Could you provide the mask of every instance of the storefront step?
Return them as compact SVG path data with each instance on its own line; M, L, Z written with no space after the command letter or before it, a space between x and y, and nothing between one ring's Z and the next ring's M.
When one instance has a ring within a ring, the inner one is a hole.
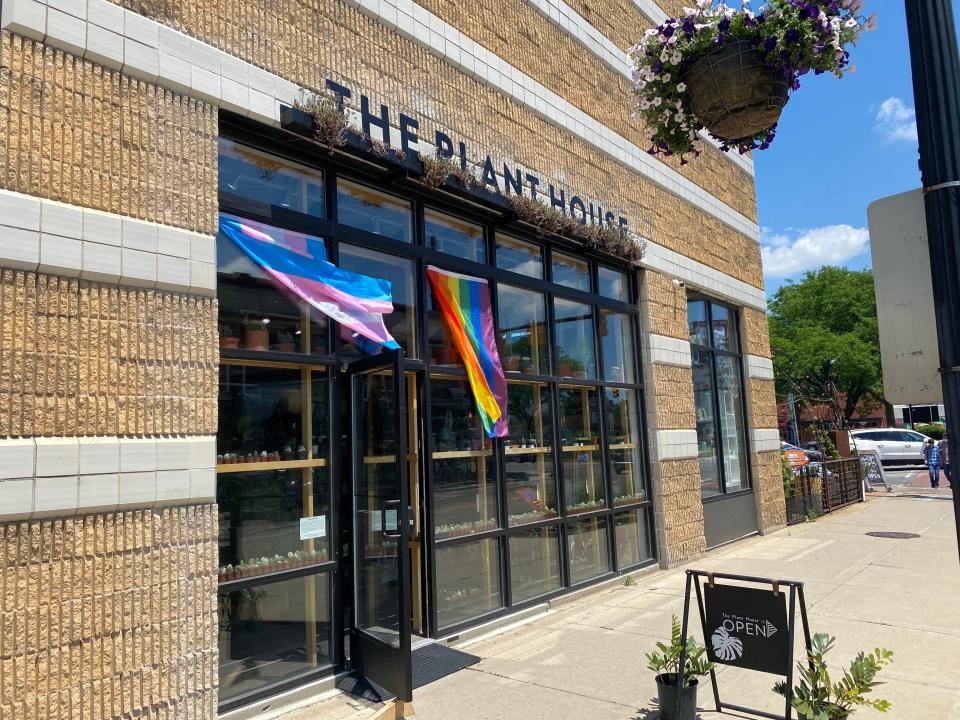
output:
M220 715L217 720L319 720L352 720L393 719L393 715L379 715L381 711L392 707L392 703L379 703L345 693L336 687L338 681L348 676L348 672L340 675L327 677L312 683L295 688L289 691Z

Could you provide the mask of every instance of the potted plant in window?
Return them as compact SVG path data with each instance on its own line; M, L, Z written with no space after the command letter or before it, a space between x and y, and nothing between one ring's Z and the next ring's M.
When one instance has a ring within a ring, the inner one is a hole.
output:
M227 323L220 323L218 328L219 338L219 347L223 349L235 349L239 347L239 338L234 335L233 327Z
M807 662L798 662L799 682L793 689L792 706L797 710L799 717L808 720L830 720L847 718L853 713L856 706L866 706L885 713L891 706L886 699L868 699L864 696L878 684L874 679L879 670L892 662L893 651L877 647L872 653L859 652L838 683L833 681L824 658L834 645L835 638L819 632L813 636ZM773 688L776 693L786 696L786 682L779 682Z
M245 326L244 343L246 349L256 351L269 351L269 332L265 323L258 321L248 321Z
M293 353L296 352L296 336L288 331L280 331L278 334L278 341L275 349L279 352Z
M686 640L684 670L683 679L679 678L679 668L680 654L684 647L681 637L681 626L677 616L672 616L671 644L657 643L658 652L646 653L647 668L657 673L656 680L661 720L696 720L698 678L707 675L715 665L706 658L706 649L689 636Z

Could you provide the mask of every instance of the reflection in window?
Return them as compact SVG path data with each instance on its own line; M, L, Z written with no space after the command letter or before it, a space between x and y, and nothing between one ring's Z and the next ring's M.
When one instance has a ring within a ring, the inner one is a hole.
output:
M604 370L604 379L610 382L635 383L635 361L636 353L633 336L632 315L601 309L600 327L601 331L601 348Z
M433 452L432 460L435 533L437 539L462 536L497 529L497 485L491 441L484 434L471 391L465 379L452 379L433 377L430 382Z
M710 353L693 349L692 354L692 375L697 423L698 451L701 479L701 492L704 497L716 495L721 492L720 476L718 464L716 429L713 402L713 384Z
M639 502L645 499L642 470L640 444L638 398L635 391L608 387L605 391L606 415L606 435L608 451L608 468L613 491L613 502L615 507Z
M512 597L512 603L516 604L553 591L561 587L559 528L554 526L523 530L512 533L509 539L509 549Z
M457 257L482 263L486 261L486 251L482 227L435 211L427 208L424 212L424 235L426 247L448 253Z
M218 168L220 197L230 205L240 205L264 216L272 215L271 208L280 208L321 218L325 215L325 198L323 176L322 172L297 165L287 160L261 152L224 138L220 138Z
M324 573L225 592L218 596L219 632L219 696L222 702L308 673L332 663L331 601L329 575Z
M713 346L718 349L731 350L736 350L736 336L732 331L731 318L731 314L728 308L714 303L711 306L711 319Z
M552 448L552 416L550 410L550 393L547 384L509 382L508 387L509 436L504 440L504 453L505 491L507 495L508 524L513 526L557 517L557 490Z
M443 628L466 621L501 607L499 540L495 538L466 543L438 546L435 551L438 625Z
M598 269L598 290L599 294L605 297L624 302L629 302L630 297L628 279L626 274L614 269L601 266Z
M543 261L541 248L537 245L499 234L497 234L496 239L497 246L496 257L497 267L538 279L543 279Z
M384 322L389 332L405 351L407 357L417 357L416 316L416 295L417 289L413 261L340 242L339 249L339 265L346 270L390 281L392 285L393 312L384 316ZM361 352L374 355L382 350L381 346L358 335L347 328L340 327L341 348L347 352Z
M710 340L709 325L707 315L707 302L703 300L690 300L688 303L688 317L689 337L690 343L694 345L709 346Z
M724 355L715 356L717 376L717 396L719 408L719 428L723 452L722 457L726 492L735 492L742 489L747 478L745 441L746 433L744 423L738 362L736 358Z
M557 360L556 374L563 377L588 378L592 379L596 377L596 364L594 338L593 313L591 306L557 298L554 302L556 354Z
M498 334L500 358L504 370L508 372L521 372L527 374L548 374L549 361L545 317L545 302L542 294L506 285L501 284L497 286L498 306Z
M413 234L412 225L412 207L410 202L349 181L337 179L337 219L340 223L407 243L412 243Z
M223 463L251 463L265 461L306 459L308 450L303 438L303 398L300 369L274 368L222 364L220 368L219 423L217 438L217 451Z
M427 295L427 322L428 344L428 355L431 364L444 365L458 365L460 361L460 356L454 345L453 339L445 321L441 310L431 290Z
M554 283L586 292L590 292L590 275L588 262L579 260L571 256L553 252L552 277Z
M218 272L217 293L219 304L219 344L222 349L242 349L263 352L305 353L324 354L328 352L328 320L326 316L308 307L302 300L279 290L262 269L258 266L229 239L221 233L217 239L217 264Z
M633 509L628 511L617 513L614 517L618 569L623 569L652 558L647 520L647 511L642 509Z
M590 512L606 507L606 496L600 461L599 432L599 410L598 391L593 387L559 386L560 422L564 488L567 515Z
M567 526L567 540L570 569L570 581L572 585L594 578L609 572L610 566L608 543L608 521L606 515L568 521Z
M220 581L224 582L291 570L327 561L329 557L329 480L326 467L258 472L223 473L218 476L217 493L220 535ZM311 526L313 537L301 541L300 518L316 518Z

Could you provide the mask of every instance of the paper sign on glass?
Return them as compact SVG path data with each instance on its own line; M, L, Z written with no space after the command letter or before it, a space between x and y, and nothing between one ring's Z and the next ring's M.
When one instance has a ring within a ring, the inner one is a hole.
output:
M300 540L306 540L316 538L321 538L326 536L326 516L319 516L315 517L300 518Z

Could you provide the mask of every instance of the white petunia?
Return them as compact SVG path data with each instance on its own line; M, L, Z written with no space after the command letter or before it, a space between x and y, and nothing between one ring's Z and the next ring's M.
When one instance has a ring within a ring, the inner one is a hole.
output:
M677 84L677 91L681 93L683 93L686 89L686 84L682 82Z
M671 56L670 60L673 65L677 65L681 63L682 59L682 55L678 52L674 52Z
M653 98L652 102L653 106L658 107L661 105L662 101L661 97L657 96L658 97Z

